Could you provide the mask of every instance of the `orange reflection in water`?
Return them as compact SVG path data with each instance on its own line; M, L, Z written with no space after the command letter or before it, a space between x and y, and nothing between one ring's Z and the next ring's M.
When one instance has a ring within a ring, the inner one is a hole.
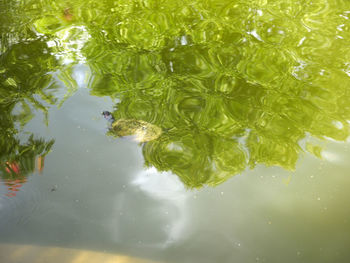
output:
M27 177L28 173L33 173L36 169L40 175L41 174L44 168L44 166L45 156L38 156L36 159L36 166L31 170L24 172L22 171L25 169L21 169L21 164L18 162L14 161L10 162L8 160L5 164L5 170L6 174L2 180L4 181L4 185L6 185L8 192L8 193L4 194L8 197L14 197L23 185L23 184L27 182Z
M64 20L68 21L69 22L73 20L73 14L71 12L70 8L66 8L65 10L64 8L63 15Z
M4 184L7 186L8 192L7 194L4 194L9 197L13 197L16 196L16 192L20 190L19 189L26 181L27 183L27 177L21 176L17 177L19 178L13 179L5 179L5 180Z

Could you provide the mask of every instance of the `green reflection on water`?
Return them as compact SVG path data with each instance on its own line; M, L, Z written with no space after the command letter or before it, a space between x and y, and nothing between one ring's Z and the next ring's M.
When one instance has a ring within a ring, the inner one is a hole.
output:
M55 104L57 100L54 95L49 91L51 78L46 74L55 63L51 56L43 53L44 43L39 40L33 40L18 44L13 44L1 55L0 59L2 67L0 75L0 119L1 123L0 130L0 177L6 184L9 190L8 196L14 196L21 184L26 182L26 177L35 170L35 161L38 160L37 167L40 172L43 169L45 156L50 150L55 140L35 139L32 133L26 141L21 140L18 135L23 128L31 119L34 115L33 109L42 111L47 118L47 106L44 104ZM44 91L42 87L47 87L48 91Z
M78 1L71 5L66 2L26 1L19 21L5 22L8 27L3 28L2 61L17 45L22 51L30 41L38 52L35 57L45 57L44 50L48 50L47 61L25 56L22 65L35 69L38 75L32 74L28 67L19 74L26 78L31 75L34 81L45 81L45 72L53 71L52 65L56 63L56 69L65 72L61 78L72 84L65 98L69 97L76 88L70 68L78 62L90 66L93 77L89 85L92 96L108 96L119 99L113 113L116 119L121 118L143 120L161 127L164 132L159 139L143 144L143 153L146 165L155 167L161 171L173 171L188 187L199 187L205 184L216 185L249 167L261 164L293 170L300 154L306 150L321 158L321 148L308 142L304 147L300 140L311 137L322 139L328 137L343 142L349 135L350 104L349 79L350 74L349 27L350 2L346 1L260 1L144 1ZM19 71L2 79L4 90L10 93L9 88L18 85ZM25 34L17 44L9 42L8 28L16 36L20 34L10 23L18 23ZM4 63L6 72L21 63L21 57L17 53L12 57L16 64Z

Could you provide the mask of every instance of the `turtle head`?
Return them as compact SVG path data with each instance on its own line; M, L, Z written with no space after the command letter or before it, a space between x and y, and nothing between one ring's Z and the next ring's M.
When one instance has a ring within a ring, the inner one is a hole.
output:
M112 123L113 121L114 123L114 118L112 114L108 111L103 111L102 114L106 120L107 120Z

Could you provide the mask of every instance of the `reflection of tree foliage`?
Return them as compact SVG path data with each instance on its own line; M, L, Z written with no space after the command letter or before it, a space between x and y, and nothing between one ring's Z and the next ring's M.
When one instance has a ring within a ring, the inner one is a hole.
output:
M59 97L56 93L58 88L57 81L62 81L67 90L66 94L59 104L73 94L76 89L76 84L72 77L72 65L63 65L62 59L66 51L64 48L64 43L80 36L68 35L64 33L68 39L64 40L60 40L54 33L60 30L64 30L69 27L72 21L65 21L65 8L69 7L68 3L53 2L49 4L45 1L28 0L20 3L15 1L9 1L4 4L0 4L0 20L2 23L0 29L1 38L0 49L0 83L2 88L0 91L0 103L8 104L13 102L20 103L24 110L29 111L29 107L28 103L46 113L47 109L42 103L46 103L50 105L58 104ZM24 122L29 120L20 115L19 119Z
M51 55L47 53L46 44L41 40L35 40L13 45L0 56L0 61L5 67L0 74L0 80L2 84L0 91L0 103L5 106L9 107L14 106L14 104L20 103L26 116L22 115L17 118L23 123L28 120L30 109L29 103L36 108L46 112L46 107L35 98L37 96L42 100L50 104L54 104L56 100L55 96L49 92L50 88L43 92L43 88L49 86L53 77L46 73L57 64L55 59Z
M10 1L0 2L0 119L1 123L0 130L0 175L7 185L10 191L17 191L16 186L26 181L26 176L33 172L37 166L39 172L43 169L45 156L50 150L55 140L36 139L32 133L27 140L23 140L23 128L33 117L36 111L41 111L47 119L48 108L52 105L60 105L76 91L77 86L72 76L73 67L77 60L75 55L70 55L76 51L75 40L80 40L79 30L69 29L75 18L70 14L70 5L65 2L52 2L32 0L24 1ZM65 88L67 92L58 92L60 81Z
M209 184L214 185L243 170L248 166L253 167L257 164L275 165L294 170L298 155L304 150L299 141L309 134L320 139L328 137L338 140L345 140L349 134L347 121L350 117L350 95L345 65L350 53L345 49L343 39L335 37L341 32L334 30L334 26L347 21L339 18L338 9L323 9L325 3L320 1L313 3L291 3L281 8L282 1L267 5L259 1L252 1L248 4L229 1L199 1L183 2L137 1L124 3L119 1L113 7L105 2L95 10L96 16L88 18L97 26L90 24L88 29L93 38L85 47L85 54L96 75L92 88L92 94L100 96L112 96L121 99L115 112L115 117L142 119L160 126L166 131L160 139L144 144L143 151L147 165L152 165L162 171L170 170L179 175L186 185L193 187ZM108 16L97 16L108 10L113 10ZM317 27L317 31L309 31L305 25L312 27ZM309 143L306 150L314 149ZM333 6L334 1L326 3Z
M26 181L25 177L35 170L35 161L37 157L43 158L49 151L54 141L45 141L41 139L34 139L33 135L25 142L21 142L18 137L19 131L16 124L19 123L22 127L34 116L33 112L33 108L41 111L47 114L47 106L42 103L54 104L56 100L49 87L52 78L46 73L56 65L55 60L52 56L44 52L45 48L44 42L40 40L35 40L11 45L0 57L1 65L4 67L0 73L0 119L1 123L0 132L0 173L2 178L6 183L11 191L15 189L15 185Z
M6 195L10 197L15 195L23 183L27 182L27 176L35 171L36 167L39 172L43 169L45 156L48 154L55 140L46 141L42 139L35 139L32 134L25 143L21 142L20 140L10 136L6 137L8 134L0 133L0 148L1 152L0 157L0 177L7 187L9 192Z
M12 141L5 141L1 138L1 148L2 150L0 158L1 162L1 170L4 178L10 179L16 175L9 165L10 164L14 163L18 166L20 171L17 175L24 176L31 173L35 170L35 161L38 156L44 157L50 150L55 140L46 141L42 139L35 139L32 134L25 143L22 143L18 140L13 139ZM12 172L7 172L10 170Z
M348 121L350 117L349 67L350 54L346 46L349 36L348 13L342 11L350 9L350 3L332 0L300 1L224 1L209 0L160 1L152 0L90 1L76 1L71 5L64 1L57 1L50 4L44 1L37 1L44 13L29 21L43 37L61 43L52 48L54 54L86 62L92 69L91 95L110 96L120 101L114 113L115 117L142 119L163 128L164 134L157 140L144 144L143 151L147 165L152 165L163 171L170 170L179 175L187 186L196 187L206 184L214 185L256 164L276 165L293 170L299 155L303 150L309 150L320 157L320 149L308 143L305 149L299 142L308 135L321 139L327 136L336 140L345 140L349 134ZM21 81L14 65L13 74L3 75L2 83L15 90L19 88ZM33 1L26 1L29 6L35 5ZM34 73L32 81L40 79ZM46 47L35 44L42 51ZM53 61L43 66L49 68Z
M53 81L52 75L48 73L56 69L58 66L57 60L50 54L50 50L46 43L47 39L42 36L38 36L33 32L29 23L30 21L27 15L22 17L16 12L21 13L18 3L13 1L1 6L0 16L2 21L1 27L0 74L0 176L12 192L17 190L18 185L25 182L28 175L34 171L35 167L35 161L40 159L40 171L43 167L44 156L49 152L55 140L34 139L34 135L29 136L26 141L21 140L19 134L22 129L34 115L34 110L39 110L43 112L46 117L49 105L54 105L57 101L54 92L56 88Z

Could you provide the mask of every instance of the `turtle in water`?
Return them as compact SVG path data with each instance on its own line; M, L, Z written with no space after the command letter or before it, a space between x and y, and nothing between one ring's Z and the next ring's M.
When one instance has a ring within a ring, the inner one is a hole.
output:
M155 125L142 120L130 119L123 119L115 120L112 114L107 111L103 111L102 114L111 124L110 131L114 134L119 137L132 136L135 141L142 142L146 142L154 140L158 138L162 133L162 129Z

